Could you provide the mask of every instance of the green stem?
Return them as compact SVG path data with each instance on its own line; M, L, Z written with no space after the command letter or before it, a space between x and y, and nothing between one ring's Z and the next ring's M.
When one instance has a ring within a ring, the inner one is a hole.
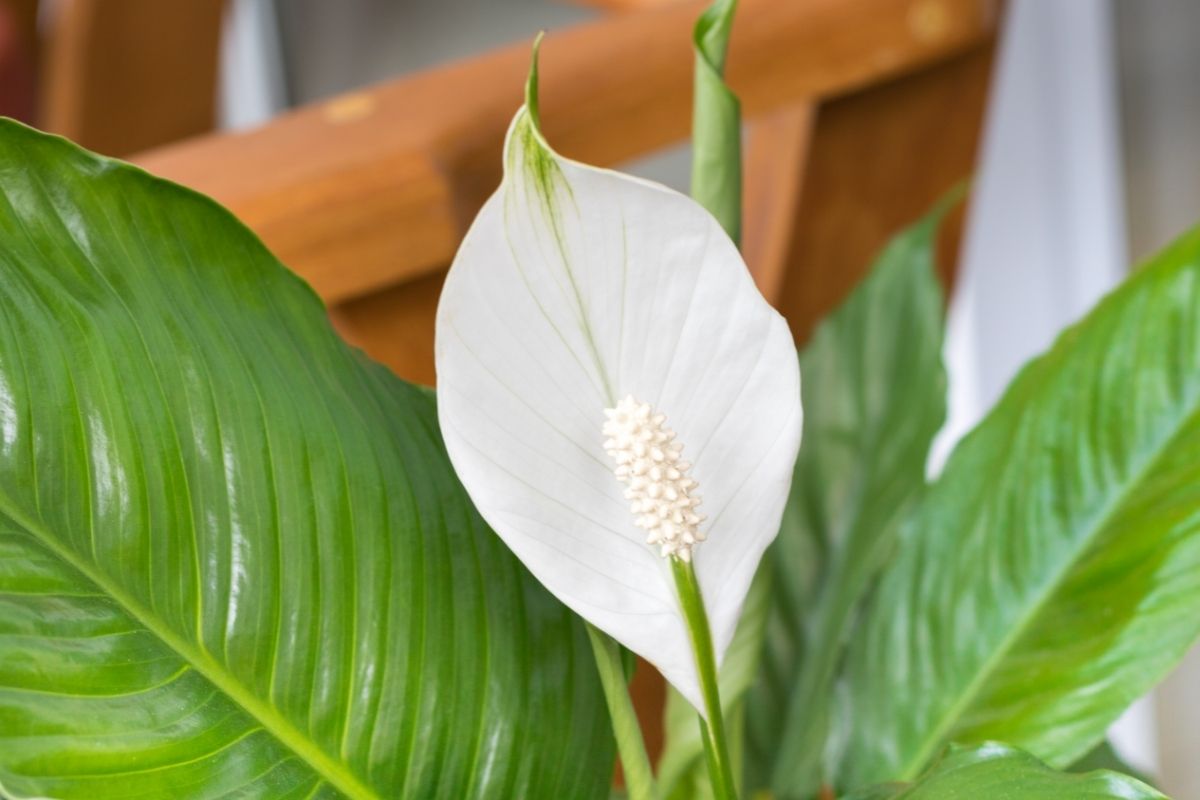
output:
M652 771L640 728L629 693L620 647L616 641L587 622L586 626L593 649L617 745L629 800L655 800L657 796Z
M678 594L693 646L707 719L700 718L701 733L709 766L710 780L717 800L736 800L737 794L720 701L715 656L706 610L692 563L672 558L671 563Z

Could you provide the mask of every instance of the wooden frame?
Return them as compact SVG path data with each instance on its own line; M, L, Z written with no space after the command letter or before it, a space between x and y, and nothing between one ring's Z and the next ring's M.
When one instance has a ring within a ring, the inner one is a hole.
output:
M503 50L302 109L254 132L211 137L141 155L142 166L214 196L259 232L276 253L332 303L350 300L447 265L470 218L499 179L499 154L505 129L519 101L530 52L527 42ZM843 94L926 66L980 45L993 31L993 4L977 0L743 0L733 42L729 77L750 119L802 103ZM565 154L600 165L614 164L682 140L689 128L691 95L690 27L702 5L692 2L617 16L549 35L543 48L543 108L547 137Z
M38 126L105 154L122 156L151 147L211 131L215 124L218 53L225 0L62 0L51 7L53 13L42 50ZM32 14L39 4L33 0L19 2Z

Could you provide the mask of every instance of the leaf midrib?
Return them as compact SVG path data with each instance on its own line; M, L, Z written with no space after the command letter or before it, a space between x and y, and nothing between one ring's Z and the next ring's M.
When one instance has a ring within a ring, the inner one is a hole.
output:
M364 784L341 763L331 757L276 710L252 694L207 653L193 646L173 632L147 608L68 548L59 543L46 527L31 519L17 507L7 493L0 491L0 511L52 552L58 558L89 580L131 616L250 716L279 742L292 751L322 779L352 800L382 800L381 796Z
M1019 619L953 705L949 708L913 757L898 774L899 780L912 781L918 776L928 760L942 743L943 738L963 712L976 698L997 667L1025 632L1032 620L1036 619L1095 540L1134 491L1141 485L1156 463L1162 459L1182 433L1200 416L1200 395L1194 391L1180 405L1185 409L1180 415L1178 424L1174 425L1131 476L1124 486L1098 516L1089 533L1081 538L1080 543L1064 562L1064 567L1053 574L1033 603Z

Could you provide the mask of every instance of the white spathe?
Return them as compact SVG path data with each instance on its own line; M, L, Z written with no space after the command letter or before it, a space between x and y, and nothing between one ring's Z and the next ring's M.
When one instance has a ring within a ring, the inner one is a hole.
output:
M475 219L448 274L438 310L436 355L440 423L452 463L481 514L538 579L575 612L650 662L698 709L704 708L692 652L668 561L648 541L605 449L605 412L630 395L662 415L682 446L707 514L693 558L712 629L718 664L731 640L747 590L764 550L778 531L799 445L802 421L799 368L789 328L758 292L734 244L702 206L664 186L564 159L549 149L527 109L520 109L505 140L505 179Z

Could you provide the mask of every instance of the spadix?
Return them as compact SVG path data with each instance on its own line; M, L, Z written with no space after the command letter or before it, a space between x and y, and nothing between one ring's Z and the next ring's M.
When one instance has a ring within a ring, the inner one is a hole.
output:
M788 327L758 293L733 243L706 211L685 196L653 183L573 162L552 152L538 130L535 111L519 110L505 142L505 179L471 226L446 280L436 320L440 423L455 468L482 515L527 566L566 605L656 666L698 709L702 707L696 667L668 560L693 559L711 624L718 660L732 637L742 602L763 551L777 532L799 444L801 413L797 357Z

